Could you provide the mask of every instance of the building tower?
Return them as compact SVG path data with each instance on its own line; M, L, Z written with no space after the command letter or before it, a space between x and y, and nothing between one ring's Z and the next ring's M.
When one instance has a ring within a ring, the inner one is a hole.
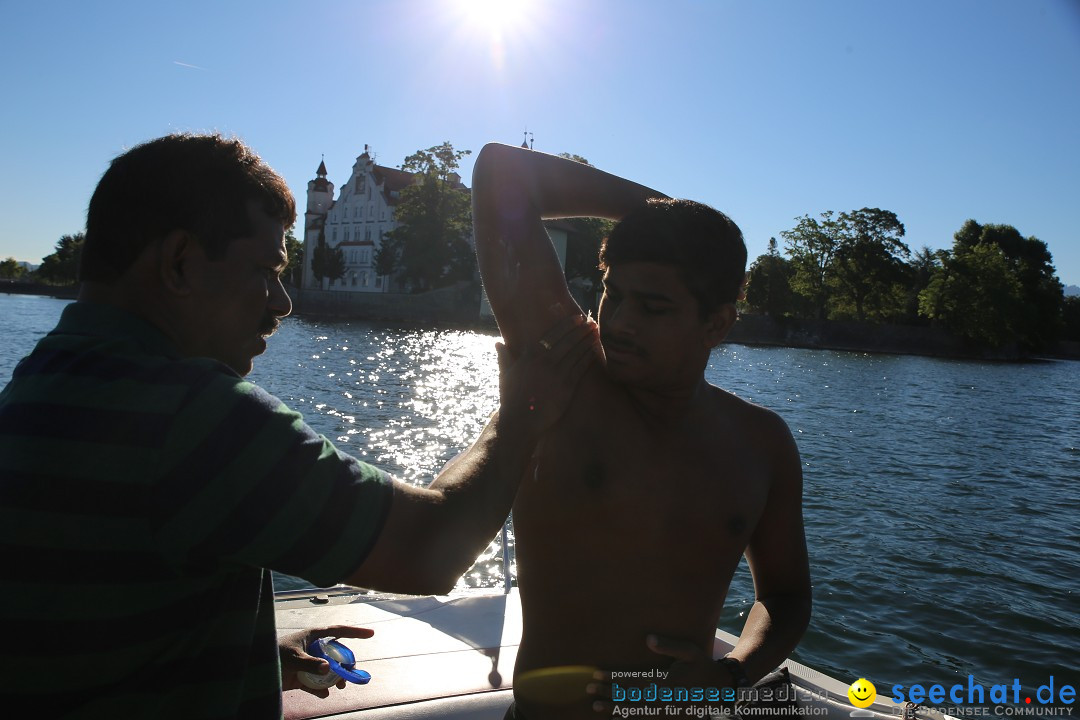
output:
M327 179L327 170L322 159L316 173L317 177L308 183L307 196L307 207L304 217L304 232L303 239L304 255L301 287L306 288L318 287L311 266L311 261L325 225L327 215L333 203L334 184Z

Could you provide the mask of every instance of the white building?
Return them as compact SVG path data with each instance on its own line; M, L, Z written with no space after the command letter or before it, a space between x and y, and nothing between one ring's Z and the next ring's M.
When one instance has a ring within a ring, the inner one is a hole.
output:
M357 158L348 181L342 186L338 198L334 200L334 184L327 179L326 163L320 162L315 179L309 181L303 240L304 248L303 288L344 290L358 292L386 292L390 290L390 278L377 275L373 258L386 234L398 226L393 213L400 198L400 191L413 182L414 174L397 169L376 165L369 154L369 149L366 144L364 153ZM321 283L315 278L310 261L321 237L329 248L342 248L346 263L345 275L332 283L325 279Z
M302 285L304 289L325 289L363 293L378 293L401 289L392 287L392 279L375 273L375 256L386 234L396 228L395 209L400 199L400 192L414 182L414 174L402 170L375 165L366 144L363 152L355 161L350 177L334 201L334 184L327 179L327 170L324 162L320 162L315 178L308 183L303 241L304 251ZM320 242L320 236L329 248L342 248L346 264L344 276L333 282L316 280L311 267L311 259ZM573 227L558 221L546 221L545 225L564 268L568 232L572 232ZM490 315L490 309L485 296L480 311L480 315ZM451 176L451 182L465 189L456 173Z

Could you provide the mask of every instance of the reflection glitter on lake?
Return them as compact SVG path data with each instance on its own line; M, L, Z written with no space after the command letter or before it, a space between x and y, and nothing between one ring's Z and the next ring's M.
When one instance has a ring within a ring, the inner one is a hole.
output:
M814 615L794 658L840 679L865 677L880 686L950 683L969 674L986 686L1018 679L1031 691L1053 675L1058 684L1080 685L1076 660L1080 639L1080 365L1075 362L977 363L908 356L725 345L713 352L705 377L714 384L781 413L798 441L805 472L804 509L814 588ZM374 324L287 318L249 378L303 414L309 425L352 454L414 484L428 484L445 463L473 441L498 403L495 333L393 328ZM0 345L0 380L4 383L19 358L54 326L66 302L44 298L0 295L0 314L7 343ZM755 597L744 561L732 582L719 624L737 634ZM457 585L493 587L502 585L501 544L497 537ZM297 587L302 581L277 576L278 588ZM565 562L596 561L586 549Z
M268 351L258 359L249 378L298 411L315 430L335 441L341 449L414 485L428 485L445 463L471 444L498 406L498 370L495 350L496 334L448 330L393 329L356 322L324 322L289 318L270 341ZM458 587L493 587L503 585L501 537L496 539L459 581ZM282 590L306 586L302 580L276 575L275 586Z

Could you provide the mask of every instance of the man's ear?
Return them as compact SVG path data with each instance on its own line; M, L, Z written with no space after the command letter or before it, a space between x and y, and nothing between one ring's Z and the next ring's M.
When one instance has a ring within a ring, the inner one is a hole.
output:
M201 255L197 242L193 235L183 230L172 230L159 241L156 262L158 275L165 290L173 295L188 295L191 291L191 272L197 253Z
M710 314L706 322L705 337L705 345L708 349L712 349L721 343L727 335L737 318L737 311L734 303L726 303L721 305Z

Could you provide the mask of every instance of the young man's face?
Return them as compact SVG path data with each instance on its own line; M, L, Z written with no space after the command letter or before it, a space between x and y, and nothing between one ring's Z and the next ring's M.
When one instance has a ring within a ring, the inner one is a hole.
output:
M266 350L266 338L276 330L280 319L291 313L292 305L279 277L287 264L283 223L270 217L255 204L250 204L249 209L253 230L249 236L234 239L229 243L224 257L219 260L200 259L192 284L197 295L194 307L201 318L186 354L217 359L241 375L251 372L254 357Z
M702 319L698 302L683 283L676 268L658 263L633 262L608 267L603 279L604 293L600 305L598 323L609 375L618 382L656 389L684 387L700 380L710 350L724 335L717 333L715 317Z

